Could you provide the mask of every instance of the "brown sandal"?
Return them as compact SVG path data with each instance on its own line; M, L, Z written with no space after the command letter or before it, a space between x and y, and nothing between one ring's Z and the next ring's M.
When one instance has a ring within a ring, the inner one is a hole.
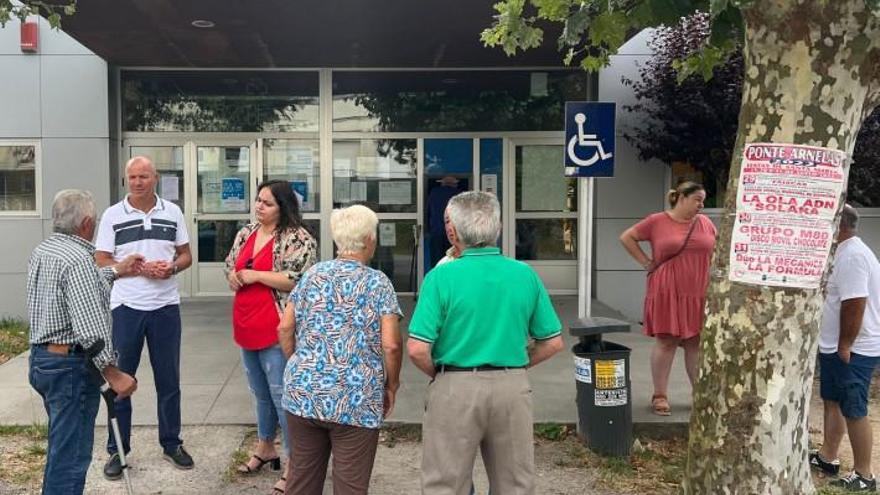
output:
M671 408L668 401L667 396L663 394L654 394L652 397L651 402L653 413L662 416L671 416Z

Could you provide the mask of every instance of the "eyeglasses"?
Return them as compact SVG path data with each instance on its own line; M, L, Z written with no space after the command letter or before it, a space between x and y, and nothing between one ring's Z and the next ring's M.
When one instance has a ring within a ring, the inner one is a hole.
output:
M252 269L253 267L253 258L249 258L246 262L245 265L245 269Z

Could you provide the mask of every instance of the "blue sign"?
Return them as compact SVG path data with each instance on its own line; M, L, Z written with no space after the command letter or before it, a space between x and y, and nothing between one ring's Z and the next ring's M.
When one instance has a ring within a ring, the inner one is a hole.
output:
M566 102L565 111L565 129L566 133L565 158L565 177L614 177L615 119L616 104L604 102Z
M243 179L232 177L222 178L221 200L245 200L245 185Z

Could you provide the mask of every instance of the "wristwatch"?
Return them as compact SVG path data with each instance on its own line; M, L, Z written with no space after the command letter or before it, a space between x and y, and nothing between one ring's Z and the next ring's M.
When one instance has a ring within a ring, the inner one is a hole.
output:
M178 274L179 269L178 265L174 264L172 264L172 275L174 275Z
M113 274L113 280L120 278L120 275L118 270L115 266L111 266L110 268Z

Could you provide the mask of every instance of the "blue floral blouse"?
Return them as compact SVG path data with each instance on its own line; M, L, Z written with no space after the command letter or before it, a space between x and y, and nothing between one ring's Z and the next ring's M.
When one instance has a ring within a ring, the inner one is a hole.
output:
M337 259L316 264L306 272L290 296L290 301L294 306L296 329L295 352L287 364L284 376L283 408L296 416L341 424L375 429L382 426L385 376L380 331L381 316L402 313L391 282L384 273L352 260Z

